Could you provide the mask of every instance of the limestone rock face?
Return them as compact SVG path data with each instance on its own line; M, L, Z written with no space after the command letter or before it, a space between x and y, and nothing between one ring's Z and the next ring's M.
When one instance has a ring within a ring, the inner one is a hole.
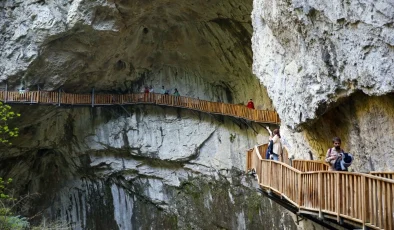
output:
M394 52L393 48L394 20L394 3L390 0L384 0L376 2L367 1L297 0L288 1L278 0L271 1L263 0L254 0L252 18L254 31L252 40L253 54L253 71L267 87L268 93L274 104L284 124L294 128L312 119L318 118L331 107L340 98L346 97L357 91L361 91L368 95L382 95L393 92L394 80Z
M255 179L243 173L246 150L256 142L256 135L249 126L232 119L184 110L154 106L105 107L91 108L69 108L50 106L33 106L14 106L20 114L30 114L17 122L20 128L20 136L13 141L15 147L3 153L0 163L0 174L14 179L17 190L22 193L41 194L30 206L30 213L42 212L47 217L60 220L73 229L130 229L151 227L155 229L210 229L214 228L239 229L255 229L264 224L277 229L297 229L293 217L284 210L256 192L257 185L252 183ZM257 124L251 124L253 129L261 130Z
M297 158L310 159L310 155L317 159L324 159L327 149L332 146L331 138L338 136L342 138L342 146L345 151L351 153L356 157L351 170L364 172L375 170L379 171L392 170L394 154L392 143L393 136L393 120L394 62L393 36L394 12L393 1L385 0L377 2L367 1L296 0L288 1L274 0L276 1L254 0L252 19L254 32L252 40L253 54L253 71L266 86L269 95L282 120L281 130L285 145L291 154Z
M1 12L0 17L0 80L7 81L10 89L24 86L34 91L39 87L44 90L56 90L60 88L68 92L90 92L93 86L97 91L128 92L140 92L143 85L152 85L157 91L163 85L168 89L178 88L182 96L190 96L196 98L244 103L252 97L260 108L271 108L271 102L266 95L264 87L259 85L258 81L251 71L252 56L251 39L252 29L250 15L252 8L251 1L195 1L191 2L162 0L156 1L88 1L76 0L72 1L58 0L49 2L41 1L21 1L5 0L0 3Z
M0 175L13 178L20 194L39 192L40 197L30 203L29 216L43 211L43 216L58 219L73 229L137 229L141 228L164 229L257 229L265 223L274 228L297 229L291 215L265 198L259 196L251 179L242 172L245 166L245 151L256 143L256 133L266 140L267 135L260 126L235 119L176 109L149 106L82 108L26 105L15 108L22 114L22 119L13 125L20 128L20 136L13 142L15 147L1 152ZM167 90L177 88L182 96L234 103L245 103L252 97L257 108L273 108L265 89L251 72L252 58L251 42L252 30L250 15L253 1L205 1L139 0L135 1L105 0L94 1L72 0L39 1L34 0L0 0L0 88L14 90L23 87L33 90L61 90L71 93L90 93L93 87L96 93L110 92L117 93L140 92L144 85L152 85L156 91L163 85Z

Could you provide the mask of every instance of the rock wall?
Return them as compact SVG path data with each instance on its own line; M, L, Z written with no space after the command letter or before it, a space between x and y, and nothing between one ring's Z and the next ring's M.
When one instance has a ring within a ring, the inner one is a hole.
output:
M393 46L393 35L394 12L393 1L385 0L377 2L367 1L295 0L291 1L277 0L273 1L259 0L254 0L252 18L254 31L252 40L253 56L253 71L264 83L282 120L287 126L294 127L319 117L332 107L333 103L340 98L347 97L357 91L361 91L368 95L382 95L393 92L394 51Z
M253 97L257 108L276 108L282 120L281 130L284 144L296 158L308 158L310 150L315 158L323 158L333 136L342 136L344 148L356 156L353 169L357 171L392 170L393 107L393 4L388 0L378 2L364 1L292 0L215 1L103 1L66 0L46 1L6 1L0 1L0 86L13 90L20 88L90 93L93 87L97 93L108 92L115 93L140 92L144 85L153 85L156 91L163 85L168 89L178 88L182 96L234 103L244 103ZM31 204L30 214L45 210L44 216L60 219L76 229L128 229L146 226L167 229L254 229L264 226L280 229L316 228L305 221L296 226L293 217L267 199L259 197L249 179L241 173L245 164L245 150L267 139L267 134L261 126L230 118L177 109L146 106L85 108L42 106L17 106L23 117L16 125L21 128L20 137L14 141L14 146L1 153L0 175L15 178L17 191L42 194Z
M282 133L292 154L297 158L309 159L309 150L313 154L315 159L323 158L328 148L332 146L331 140L335 135L343 138L343 147L357 157L352 167L354 171L393 170L391 160L394 156L391 141L394 137L392 130L393 122L392 102L394 62L393 36L394 12L393 2L389 0L376 1L358 1L294 0L290 1L280 0L271 1L261 0L254 0L252 16L253 30L252 46L253 52L253 71L264 84L282 121ZM380 159L387 159L386 163Z
M6 1L0 2L0 64L0 80L8 83L9 89L15 89L23 86L35 90L39 87L43 90L56 90L60 88L68 92L90 92L93 87L99 92L140 92L144 85L152 85L157 90L163 85L168 89L178 88L181 95L210 100L238 103L245 103L252 97L260 108L271 108L272 106L265 89L253 75L251 71L252 58L251 41L252 28L250 20L251 1L242 2L234 1L198 1L190 2L161 0L153 2L139 1L85 1L77 0L71 1L59 0L50 2L40 1Z
M266 141L267 135L260 126L235 119L189 111L149 106L85 108L42 106L17 106L23 117L14 125L20 128L20 136L13 141L14 146L1 152L0 176L13 177L18 194L39 193L40 197L31 201L28 211L29 217L44 210L43 216L59 220L75 229L135 229L149 227L156 229L255 229L266 224L283 229L297 229L292 216L266 198L259 197L250 181L243 173L245 162L245 151L257 142L255 134ZM24 87L30 90L61 90L71 93L90 93L94 87L96 93L117 93L140 92L145 85L152 85L156 91L163 85L168 89L178 88L182 96L234 103L245 103L252 97L258 109L273 108L265 89L251 72L252 58L251 42L252 28L250 18L252 1L145 1L95 1L73 0L38 1L34 0L20 1L6 0L0 3L0 89L15 90Z
M136 229L140 228L185 229L255 229L267 224L275 229L301 229L304 223L297 227L292 216L273 202L257 193L253 178L244 174L245 158L245 151L256 142L256 135L249 126L236 119L209 115L186 110L154 106L100 107L96 108L43 106L23 106L13 106L22 114L30 114L16 122L20 128L20 136L13 141L14 147L9 149L3 154L0 163L0 175L13 178L17 189L20 193L41 194L30 202L29 215L43 211L44 216L51 219L58 219L74 229ZM258 125L249 123L256 130L262 130ZM268 137L261 131L261 136Z

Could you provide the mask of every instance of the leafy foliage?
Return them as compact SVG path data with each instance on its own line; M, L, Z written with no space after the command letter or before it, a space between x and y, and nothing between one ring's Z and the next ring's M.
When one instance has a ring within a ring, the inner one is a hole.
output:
M4 180L0 176L0 229L5 230L21 230L26 229L29 227L29 223L25 217L17 216L16 217L12 211L12 210L16 205L18 203L16 199L12 197L9 193L10 192L7 187L12 183L12 179L10 177L8 180Z
M4 103L0 102L0 143L5 144L11 145L12 143L8 140L13 137L17 137L19 133L19 129L17 128L10 128L8 125L8 121L20 116L20 114L16 113L11 110L11 106L3 104Z

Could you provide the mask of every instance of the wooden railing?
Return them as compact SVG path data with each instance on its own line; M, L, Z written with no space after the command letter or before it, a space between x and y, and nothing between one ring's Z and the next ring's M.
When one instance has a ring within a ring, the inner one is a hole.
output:
M293 160L292 163L292 167L299 170L303 172L316 171L328 171L330 166L326 163L321 161L311 160Z
M394 180L394 172L383 172L374 171L370 172L370 174L376 176L385 178Z
M254 147L258 148L258 152L262 155L259 156L263 159L266 159L266 152L268 148L268 143L266 144L264 144L256 146ZM286 148L283 148L283 153L281 157L279 159L280 161L285 163L288 164L290 163L288 157L288 152ZM252 151L254 150L249 148L248 153Z
M0 91L0 101L7 103L37 103L44 104L67 105L85 105L94 106L111 105L142 104L151 104L164 105L168 106L186 108L203 112L215 114L219 114L241 118L257 122L264 123L280 124L280 120L278 115L275 111L250 109L245 106L218 102L214 102L179 96L167 95L150 93L124 94L120 95L114 94L72 94L60 92L32 91L26 92Z
M345 172L327 171L303 172L284 163L276 161L261 159L259 149L257 146L247 152L247 170L255 169L259 184L262 188L275 193L279 195L298 208L300 213L316 214L320 217L333 218L340 222L341 218L345 219L363 227L367 227L377 229L394 229L394 180L367 174ZM384 175L393 174L383 172Z

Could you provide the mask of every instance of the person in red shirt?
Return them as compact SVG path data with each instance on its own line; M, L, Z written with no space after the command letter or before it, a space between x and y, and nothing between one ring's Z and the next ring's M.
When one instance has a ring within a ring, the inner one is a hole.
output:
M149 97L149 87L147 86L145 86L144 91L144 101L148 101Z
M254 104L252 100L251 98L247 105L247 108L254 109L255 109Z
M145 94L149 94L150 90L149 90L148 86L145 86L144 91Z

